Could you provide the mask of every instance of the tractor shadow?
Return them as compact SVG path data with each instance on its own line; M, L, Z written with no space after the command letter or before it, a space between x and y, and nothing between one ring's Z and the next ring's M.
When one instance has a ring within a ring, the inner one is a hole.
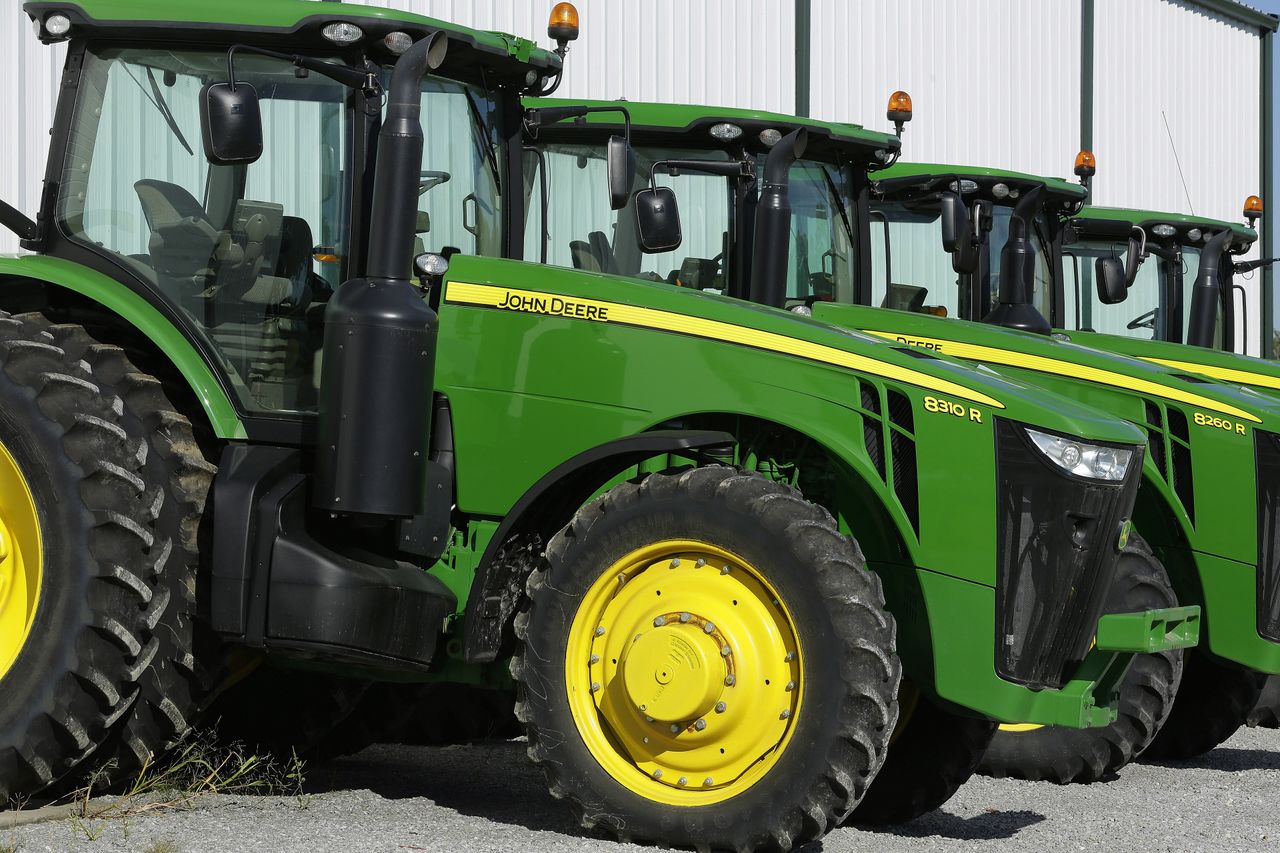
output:
M1139 758L1140 762L1149 766L1176 769L1199 769L1232 773L1233 772L1256 770L1280 770L1280 751L1243 748L1219 747L1200 756L1186 760L1150 760Z
M869 833L910 838L941 838L966 841L1009 840L1026 828L1047 820L1044 814L1028 810L1000 810L992 809L971 817L963 817L941 810L933 811L905 824L885 827L862 826L856 828Z
M564 804L549 796L542 773L528 761L525 740L486 741L468 745L433 747L382 744L355 755L308 769L306 789L309 794L366 790L390 800L423 798L459 814L536 831L547 831L575 837L593 837L577 824ZM1026 828L1045 820L1044 815L1028 810L993 810L971 817L961 817L939 810L903 825L888 827L859 827L834 831L866 833L869 842L874 835L892 835L908 838L938 837L961 840L1007 840ZM800 848L803 853L817 853L824 848L821 840ZM602 849L610 843L596 838Z

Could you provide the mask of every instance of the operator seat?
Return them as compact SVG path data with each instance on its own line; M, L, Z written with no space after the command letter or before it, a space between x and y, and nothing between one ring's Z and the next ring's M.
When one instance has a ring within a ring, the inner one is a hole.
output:
M197 291L203 288L222 234L213 224L203 206L185 188L172 183L150 179L135 182L134 187L150 230L149 249L151 266L161 278L176 283L194 285Z

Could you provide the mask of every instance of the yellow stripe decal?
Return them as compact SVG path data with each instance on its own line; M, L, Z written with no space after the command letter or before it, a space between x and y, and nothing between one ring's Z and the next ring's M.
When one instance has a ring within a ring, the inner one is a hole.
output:
M945 355L997 365L1004 365L1093 382L1137 393L1179 402L1199 408L1215 411L1255 423L1262 423L1261 419L1248 412L1201 395L1136 377L1055 359L985 346L942 339L908 336L886 331L863 330L870 334L914 346L920 346Z
M1197 363L1149 357L1141 357L1143 360L1164 366L1193 373L1198 373L1219 380L1239 384L1256 386L1280 390L1280 377L1272 376L1235 369Z
M917 386L942 394L997 408L1005 408L1001 402L982 393L944 379L828 346L792 338L784 335L676 313L624 304L488 285L459 282L448 283L446 299L450 303L498 308L522 312L629 325L735 344L797 357Z

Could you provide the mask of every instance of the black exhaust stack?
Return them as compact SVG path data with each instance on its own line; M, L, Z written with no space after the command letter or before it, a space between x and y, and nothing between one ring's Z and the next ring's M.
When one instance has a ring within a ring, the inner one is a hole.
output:
M398 60L387 95L387 109L379 140L366 278L346 281L326 307L316 479L312 504L334 512L410 517L424 512L425 466L428 459L438 318L409 280L414 244L418 188L424 142L421 120L421 80L428 69L440 66L447 49L447 37L440 31L417 42Z
M1037 186L1022 194L1010 218L1008 239L1001 253L1001 278L997 306L983 319L986 323L1049 335L1051 325L1032 303L1032 288L1035 254L1030 238L1030 221L1039 207L1042 188Z
M1221 303L1221 284L1220 269L1222 258L1231 238L1231 231L1225 229L1209 239L1201 253L1198 272L1192 290L1187 341L1189 345L1213 348L1219 307Z
M773 146L766 158L763 180L756 207L756 222L753 259L751 270L750 301L779 308L784 307L786 298L787 265L789 256L791 208L789 201L789 171L791 166L804 152L807 145L807 131L801 128L785 136Z

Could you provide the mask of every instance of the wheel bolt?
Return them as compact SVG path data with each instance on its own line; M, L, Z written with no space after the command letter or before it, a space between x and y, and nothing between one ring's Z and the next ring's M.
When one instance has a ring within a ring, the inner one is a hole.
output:
M606 633L604 626L598 626L595 631L595 636L602 636Z
M681 623L688 623L692 618L690 613L686 612L682 612L679 618Z
M784 690L789 692L795 689L796 684L794 680L788 682L785 686Z
M705 566L706 562L705 558L700 558L696 561L695 568L701 568Z
M678 568L681 564L681 560L678 558L672 558L670 565L671 568Z
M724 713L727 709L727 704L723 701L719 701L715 706L714 710L718 713Z
M788 719L791 715L791 711L788 709L783 711L780 715L780 719Z
M673 734L680 732L680 726L677 724L671 724L670 729Z
M726 564L721 568L720 572L722 575L726 575L730 573L730 566Z
M714 785L712 777L706 777L703 782L704 786L710 786Z
M651 723L655 722L654 718L651 717L645 714L645 718L646 722Z
M687 785L688 781L687 776L681 776L678 780L678 785L683 786Z
M620 572L617 576L617 581L621 584L625 584L626 580L626 575Z
M796 656L794 652L787 652L784 657L784 661L789 662L794 661Z
M700 731L705 730L707 725L706 721L704 719L700 719L695 722L694 727L695 730Z
M726 644L726 645L722 646L720 654L724 657L728 657L731 653L731 649L730 646Z
M649 739L647 735L642 738L642 742L646 744L649 743Z
M601 685L597 682L592 682L590 689L592 693L597 692L601 689Z
M589 659L589 665L593 665L598 663L600 659L598 654L592 654Z
M652 774L653 779L661 779L664 772L660 769L655 769Z
M725 676L724 683L727 686L733 686L736 682L736 677L732 674L730 674Z
M660 627L666 624L666 620L664 616L659 616L654 619L653 623L655 627Z
M710 622L704 623L704 631L708 634L714 633L716 629L714 624Z

